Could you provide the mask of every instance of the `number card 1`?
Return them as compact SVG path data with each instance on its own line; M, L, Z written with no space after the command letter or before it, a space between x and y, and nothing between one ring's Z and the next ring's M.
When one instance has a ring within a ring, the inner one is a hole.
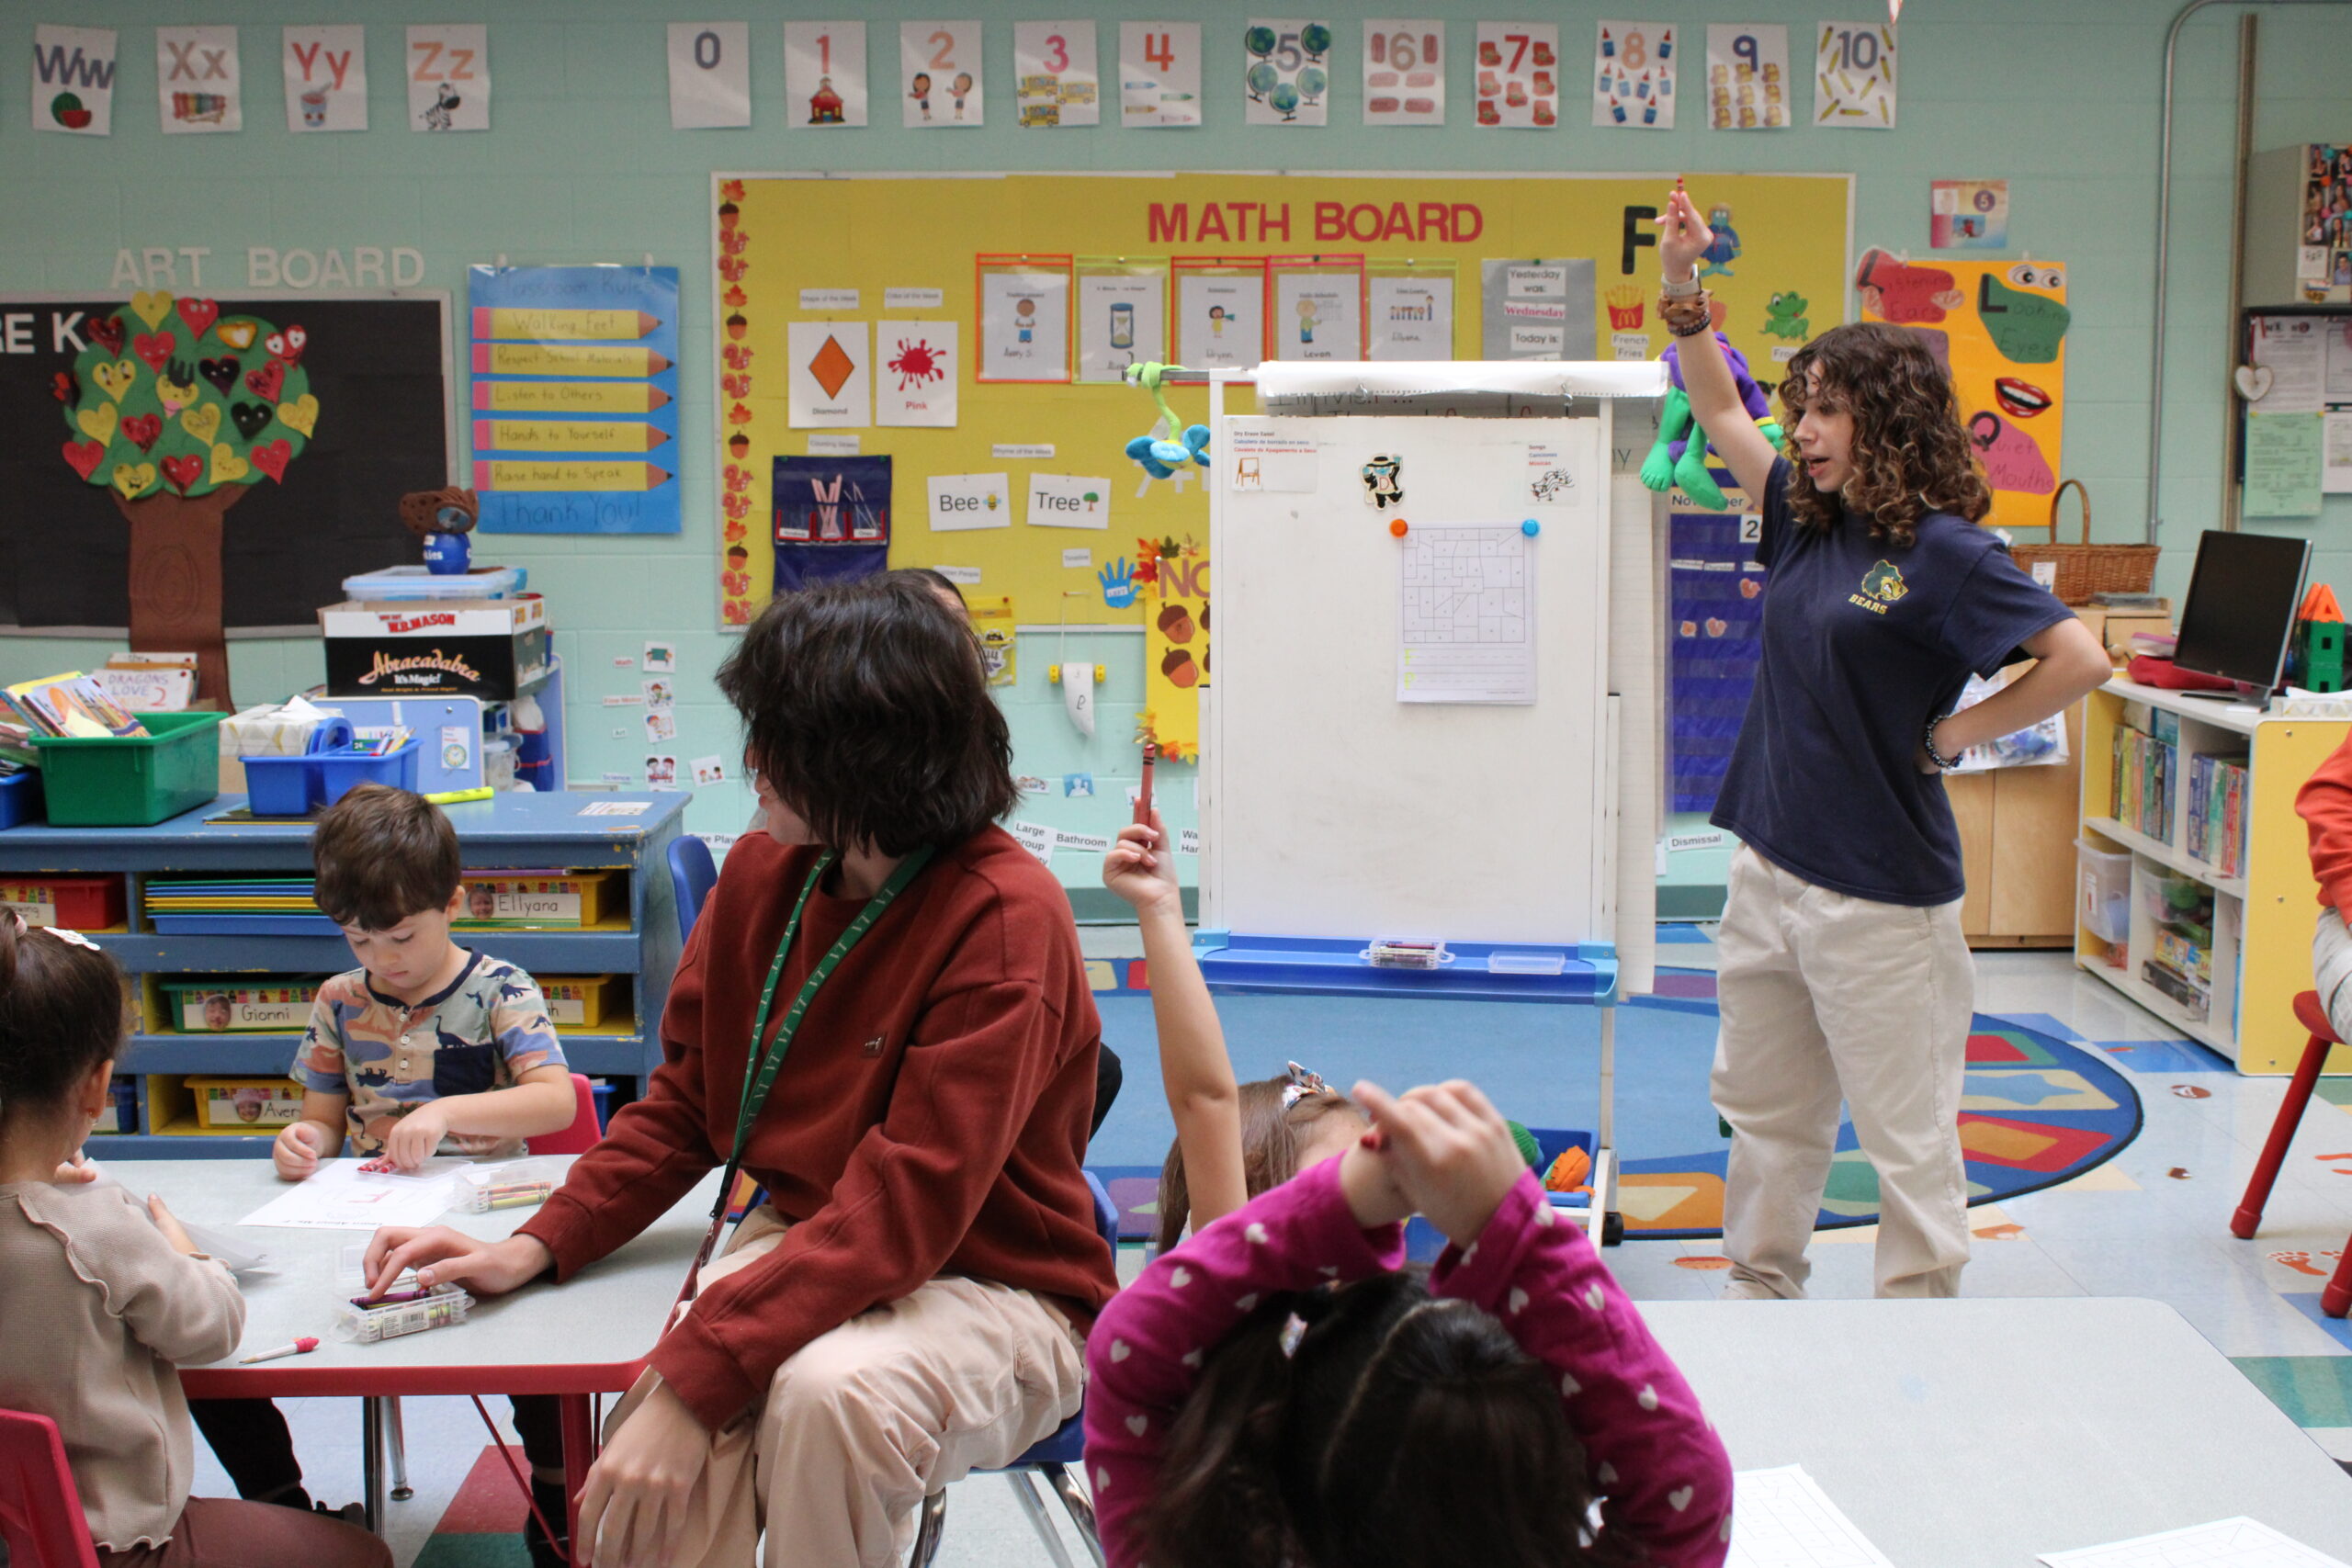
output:
M1674 25L1645 21L1605 19L1600 22L1596 47L1592 121L1595 126L1672 130L1675 122L1676 59Z
M977 20L959 21L909 21L900 23L902 125L909 129L947 129L980 126L983 122L981 24Z
M1815 126L1827 129L1893 130L1896 119L1895 38L1893 28L1871 22L1823 22L1817 45Z
M786 94L790 129L833 129L864 127L868 124L868 92L865 23L861 20L786 22Z
M1120 25L1119 66L1123 124L1141 128L1189 128L1202 125L1202 46L1200 24L1193 22L1123 21Z
M1557 123L1559 61L1557 25L1509 22L1478 23L1475 78L1476 96L1476 125L1487 129L1554 129Z
M1791 124L1787 29L1781 25L1710 24L1707 32L1709 126L1715 130L1753 130L1787 129Z
M1363 122L1367 125L1440 126L1445 123L1445 68L1442 20L1430 18L1374 18L1363 22Z

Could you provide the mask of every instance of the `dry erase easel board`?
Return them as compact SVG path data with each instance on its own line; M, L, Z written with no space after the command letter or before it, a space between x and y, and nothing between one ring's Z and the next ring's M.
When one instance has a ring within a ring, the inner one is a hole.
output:
M1204 694L1202 923L1204 929L1302 938L1407 937L1553 946L1614 942L1617 750L1608 678L1611 563L1607 404L1599 417L1553 419L1223 417L1213 442L1211 552L1217 564L1215 685ZM1531 637L1532 702L1400 701L1400 648L1409 592L1423 629L1434 615L1474 649L1505 649L1518 629ZM1524 563L1525 596L1510 597L1510 570L1481 565L1497 588L1452 593L1407 578L1409 549L1463 535Z

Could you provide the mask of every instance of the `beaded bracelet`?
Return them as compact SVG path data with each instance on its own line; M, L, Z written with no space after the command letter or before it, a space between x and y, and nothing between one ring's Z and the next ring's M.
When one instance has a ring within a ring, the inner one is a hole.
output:
M1922 738L1922 748L1930 761L1943 772L1954 771L1960 764L1960 759L1946 757L1938 750L1935 740L1935 728L1949 715L1934 715L1928 720Z

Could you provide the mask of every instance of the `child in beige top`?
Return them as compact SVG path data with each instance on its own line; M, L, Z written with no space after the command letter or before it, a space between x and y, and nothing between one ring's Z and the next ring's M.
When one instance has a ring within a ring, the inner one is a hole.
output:
M58 1424L101 1568L223 1568L301 1563L311 1568L391 1568L383 1541L339 1520L257 1503L188 1498L193 1441L175 1363L216 1361L234 1351L243 1327L244 1303L227 1268L198 1251L158 1198L142 1205L116 1185L89 1183L74 1156L107 1101L121 1031L121 974L113 960L74 931L26 931L17 919L0 916L0 1407L44 1415Z

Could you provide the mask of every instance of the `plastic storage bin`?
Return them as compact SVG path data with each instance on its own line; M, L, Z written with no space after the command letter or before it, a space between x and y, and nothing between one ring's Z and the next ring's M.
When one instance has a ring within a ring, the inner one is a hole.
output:
M413 791L418 781L419 742L413 739L393 751L383 755L357 756L350 746L331 748L305 760L315 768L319 783L318 804L330 807L356 785L367 783L385 784Z
M305 1029L320 985L319 981L255 982L230 976L214 976L161 982L172 1027L182 1032L198 1033L248 1031L297 1032Z
M28 822L40 820L43 807L42 775L39 770L28 768L0 779L0 830Z
M362 1307L349 1303L340 1307L329 1335L339 1342L370 1343L436 1327L464 1323L474 1299L459 1286L441 1284L422 1299Z
M138 713L148 737L89 739L34 738L32 741L41 758L49 822L62 826L151 826L206 804L219 795L219 727L223 715L206 713Z
M208 1131L228 1133L274 1133L300 1120L303 1089L290 1079L273 1077L231 1077L195 1076L187 1079L187 1087L195 1098L198 1125Z
M2120 944L2128 941L2130 927L2132 852L2103 850L2088 839L2078 839L2078 917L2085 928L2108 943Z
M319 755L334 748L349 746L354 734L347 719L332 717L313 727L304 753L298 755L254 755L243 758L249 810L256 817L303 818L321 801L322 780L315 761Z
M617 977L610 974L587 976L537 976L537 982L547 1004L550 1021L560 1027L594 1027L601 1023L608 1012L616 1010L618 1003Z
M31 927L92 931L120 925L126 919L126 897L122 877L116 875L30 877L20 880L0 880L0 907L14 910Z

